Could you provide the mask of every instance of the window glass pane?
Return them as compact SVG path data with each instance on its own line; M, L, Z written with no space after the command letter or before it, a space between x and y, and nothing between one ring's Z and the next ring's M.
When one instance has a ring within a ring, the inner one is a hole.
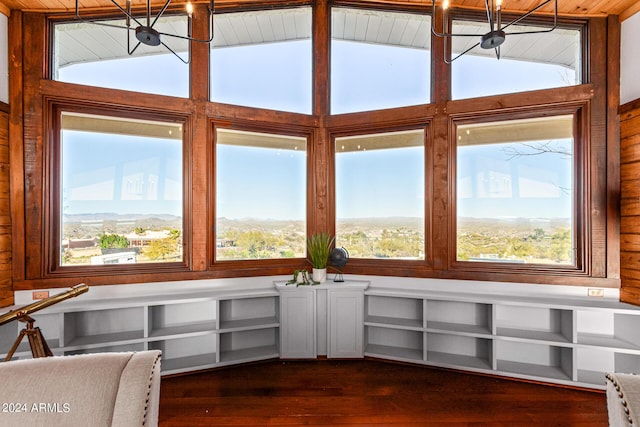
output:
M424 219L424 130L412 130L408 131L335 138L336 244L344 247L349 251L351 257L365 258L424 259L425 238Z
M452 65L452 99L459 99L577 85L581 83L581 34L579 30L557 28L551 32L531 34L507 34L505 41L500 47L500 60L496 59L495 49L483 49L478 46L454 61ZM481 36L488 32L488 24L468 21L453 21L453 33L478 34L478 37L453 37L452 57L478 43ZM515 25L508 28L507 32L545 30L541 27Z
M174 262L182 261L183 213L182 124L121 119L99 116L62 113L60 174L61 178L61 265L96 265L126 263Z
M71 22L54 24L53 80L109 88L181 97L189 97L189 67L162 45L153 47L140 44L131 55L128 54L127 37L131 40L130 49L133 50L137 43L134 33L123 28L114 28L109 25L126 27L124 19L99 21L107 25L101 25L85 22ZM180 35L187 35L187 16L164 16L152 27L161 32ZM188 45L186 41L175 37L161 36L162 41L181 56L184 60L188 60Z
M216 136L216 249L215 254L216 260L266 259L306 257L306 138L291 136L217 129Z
M220 14L215 15L215 35L211 46L210 61L211 100L216 102L310 114L312 109L312 55L311 32L311 8L302 8Z
M332 8L331 68L331 113L336 114L423 104L430 102L430 49L431 33L429 16L381 11L343 8Z
M457 260L571 265L575 263L574 252L574 160L573 115L546 118L508 121L457 126Z

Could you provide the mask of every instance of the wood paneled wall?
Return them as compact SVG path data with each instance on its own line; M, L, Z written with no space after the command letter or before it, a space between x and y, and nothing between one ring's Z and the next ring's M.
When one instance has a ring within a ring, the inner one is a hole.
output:
M11 241L10 189L9 170L9 140L8 136L9 122L8 106L0 102L0 307L4 307L13 304L12 274L11 263L12 258L11 253L12 248Z
M621 301L640 304L640 99L620 107L620 126L621 142L620 146L621 180L621 237L620 241L621 259Z

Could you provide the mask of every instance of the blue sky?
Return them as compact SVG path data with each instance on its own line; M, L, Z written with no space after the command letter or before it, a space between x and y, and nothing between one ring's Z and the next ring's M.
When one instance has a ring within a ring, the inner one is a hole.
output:
M162 213L181 214L175 210L181 195L175 191L175 182L180 183L180 146L174 141L149 141L133 144L127 139L88 134L81 139L65 138L65 150L73 146L74 158L65 157L64 206L71 213L80 213L84 210L136 213L146 210ZM306 40L215 50L212 56L212 90L216 101L307 113L311 111L311 73L310 42ZM333 81L332 112L344 112L425 103L429 97L429 52L424 50L371 45L349 42L335 42L332 46ZM306 204L296 195L303 194L307 182L304 173L305 153L258 153L225 146L219 159L218 177L224 176L224 186L219 195L220 216L241 218L252 212L274 219L305 219ZM339 218L370 216L421 216L424 210L422 157L413 149L370 152L363 156L339 154L337 162L337 182L342 185L337 191L337 212ZM60 69L60 80L184 96L188 93L188 67L170 54L143 58L84 64ZM468 55L453 63L453 94L458 98L563 85L564 74L557 68ZM461 200L459 216L534 215L540 212L540 203L544 202L549 216L570 216L571 201L567 194L552 191L550 197L518 197L508 208L503 194L498 198L469 193ZM135 164L145 169L145 176L152 176L162 162L168 172L162 192L148 192L121 202L102 200L94 195L117 187L107 182L114 164ZM514 170L538 171L545 181L550 175L546 171L564 168L541 155L512 161L521 163ZM477 161L488 154L486 147L484 152L460 151L461 164ZM552 185L563 187L569 184L564 174ZM498 79L486 79L498 69ZM97 183L92 192L87 185L92 182ZM534 184L537 189L552 188ZM543 82L532 87L530 82ZM86 81L87 76L98 80Z

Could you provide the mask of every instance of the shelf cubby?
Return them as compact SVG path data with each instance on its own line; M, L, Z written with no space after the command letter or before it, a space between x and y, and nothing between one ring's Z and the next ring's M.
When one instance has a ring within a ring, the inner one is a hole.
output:
M119 308L89 311L68 312L64 314L63 347L78 346L85 346L106 343L115 343L140 339L144 338L144 307L135 307Z
M640 322L640 316L623 313L617 313L609 311L581 310L577 312L577 342L581 344L615 349L640 350L640 334L638 330L638 326Z
M384 296L367 296L365 303L365 324L404 328L422 329L424 326L424 315L423 300L418 298L388 297Z
M392 359L406 361L417 361L422 362L424 358L424 333L419 331L372 326L365 326L365 354L371 356L377 356Z
M197 369L201 369L215 366L217 362L217 337L215 333L179 338L168 339L149 342L148 347L150 349L162 351L161 371L164 373L177 373Z
M525 340L531 340L564 343L571 343L575 341L574 336L574 312L571 310L541 307L506 305L495 305L495 316L496 334L500 336L518 338Z
M60 348L60 314L56 313L44 314L46 313L35 313L30 315L35 321L34 326L40 328L43 336L52 351ZM0 360L4 360L4 358L8 353L21 332L26 326L26 324L15 320L0 326ZM27 337L25 336L22 340L15 353L31 352Z
M227 332L220 334L220 363L236 363L253 361L279 357L279 331L277 327Z
M220 318L220 329L225 331L236 330L251 329L257 326L277 326L279 321L278 297L274 296L267 297L245 298L221 300L219 316Z
M497 340L495 348L497 370L517 376L532 378L569 381L574 381L574 348L506 340Z
M427 329L434 331L474 334L490 335L492 331L491 323L492 315L492 308L491 304L453 301L428 300L426 309L427 323Z
M428 333L426 338L427 356L427 362L446 367L463 367L477 369L492 370L492 339L437 333Z
M177 335L181 336L198 333L203 333L217 329L216 319L217 317L217 301L213 300L206 300L194 302L157 305L148 307L149 325L149 337L157 337Z
M584 383L594 386L600 386L604 385L605 377L605 373L615 371L615 352L607 349L584 347L580 347L576 349L577 355L577 382Z
M628 353L616 352L614 357L615 359L615 372L627 373L640 374L640 354L632 354Z

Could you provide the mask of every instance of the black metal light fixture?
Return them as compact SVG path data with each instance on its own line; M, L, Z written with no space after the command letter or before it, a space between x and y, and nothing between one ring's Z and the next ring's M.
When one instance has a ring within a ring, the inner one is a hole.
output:
M124 14L125 25L114 24L93 18L85 18L80 15L79 0L75 0L75 7L76 18L84 22L115 28L119 28L127 30L127 54L132 55L142 43L143 44L151 47L162 45L187 65L190 61L191 57L187 60L185 60L169 46L162 41L162 36L171 37L185 40L192 42L210 43L213 39L213 28L214 0L209 0L208 10L209 24L209 31L207 39L197 39L192 36L192 24L193 8L190 2L186 3L187 22L187 34L183 35L161 32L154 27L170 6L172 0L166 0L163 6L157 13L153 13L151 5L151 0L146 0L146 11L144 15L132 12L131 0L127 0L124 7L116 2L116 0L109 0L117 9ZM134 31L137 42L132 48L130 33Z
M432 0L432 32L435 36L444 38L445 42L444 59L446 63L450 63L479 46L484 49L494 49L496 54L497 59L500 59L500 47L505 41L507 35L526 34L545 33L550 32L557 28L557 0L545 0L533 9L503 25L502 14L502 6L503 0L485 0L485 5L488 27L488 32L482 35L477 43L452 58L447 58L448 44L449 39L456 37L478 37L478 34L458 33L452 33L449 27L449 12L450 5L449 0L442 0L442 16L443 20L442 27L442 32L437 31L434 24L436 13L436 0ZM508 28L519 23L550 3L554 3L553 23L553 27L537 30L507 32Z

